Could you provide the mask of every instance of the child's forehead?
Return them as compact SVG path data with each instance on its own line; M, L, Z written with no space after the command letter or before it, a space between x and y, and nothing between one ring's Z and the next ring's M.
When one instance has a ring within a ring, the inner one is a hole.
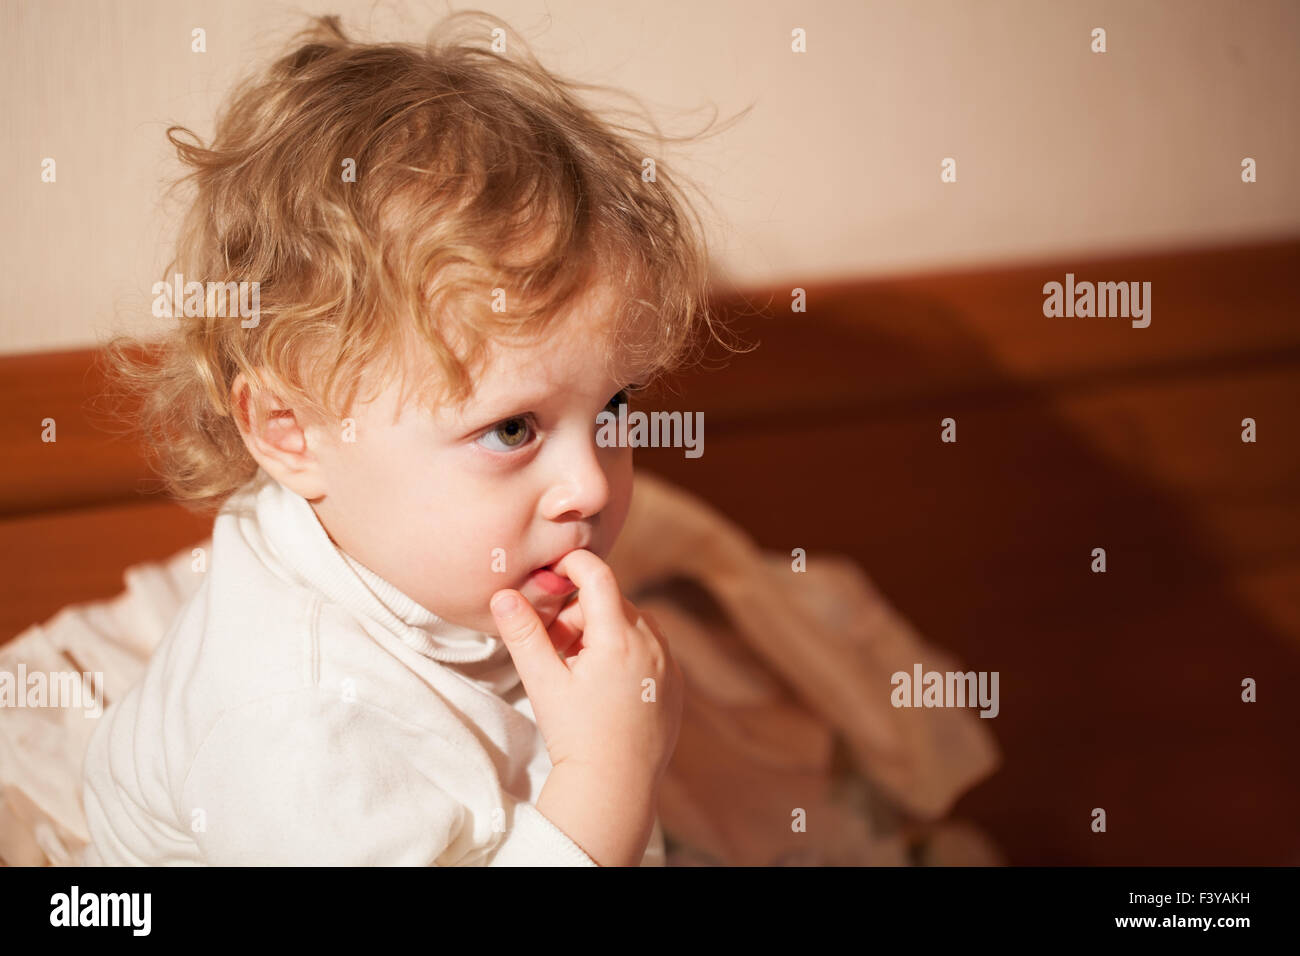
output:
M540 397L550 393L612 382L629 385L646 374L644 359L618 338L612 323L607 320L602 322L570 323L556 326L541 337L527 341L489 340L483 363L471 372L471 388L466 404L489 402L499 397L523 394Z
M454 423L466 418L476 418L522 400L540 403L559 393L646 383L655 376L652 342L654 318L639 308L630 311L628 293L616 283L604 283L587 289L542 326L471 339L468 328L452 320L439 331L446 348L456 356L467 378L453 395L447 391L448 383L439 364L414 335L407 340L404 375L414 389L415 404L438 419ZM413 403L403 400L400 404L406 408Z
M493 384L504 385L526 381L541 383L603 372L613 379L631 382L646 375L648 362L643 345L652 319L640 312L627 313L627 291L614 284L603 284L591 290L552 319L544 330L488 339L483 363L473 373L474 386Z
M477 362L465 363L468 380L465 392L458 399L441 392L420 402L436 421L451 427L496 416L505 418L533 406L541 407L576 391L587 392L608 388L612 390L649 380L653 371L645 354L629 347L610 317L599 321L556 323L540 335L486 339ZM414 375L428 383L443 379L430 363L421 362L422 369Z

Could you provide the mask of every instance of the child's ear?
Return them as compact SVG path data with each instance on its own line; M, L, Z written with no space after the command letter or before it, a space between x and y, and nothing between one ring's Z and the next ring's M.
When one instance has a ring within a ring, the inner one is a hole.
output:
M245 445L252 456L269 475L305 499L313 500L325 495L324 477L319 462L308 446L305 423L297 413L266 388L255 387L240 372L232 383L231 396L237 425Z

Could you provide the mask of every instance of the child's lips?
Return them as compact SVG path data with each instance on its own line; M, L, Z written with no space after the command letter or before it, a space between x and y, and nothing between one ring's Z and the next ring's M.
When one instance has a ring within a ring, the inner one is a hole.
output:
M528 582L534 584L545 593L558 596L568 594L577 589L575 584L569 579L554 572L551 566L535 569L528 577Z
M556 567L564 561L576 550L591 549L591 543L581 543L556 555L552 561L533 570L530 574L530 578L540 571L548 572L560 581L564 581L570 586L570 590L576 590L576 586L569 579L555 571Z

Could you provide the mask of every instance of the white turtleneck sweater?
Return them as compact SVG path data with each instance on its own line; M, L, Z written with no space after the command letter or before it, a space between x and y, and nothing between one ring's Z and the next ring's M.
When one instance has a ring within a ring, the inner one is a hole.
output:
M582 849L533 806L552 767L527 697L502 639L445 622L334 546L308 503L259 470L258 477L229 499L214 522L212 549L204 579L153 654L143 680L106 709L85 753L83 796L90 839L83 862L92 865L596 865ZM657 819L642 865L664 865L664 839Z

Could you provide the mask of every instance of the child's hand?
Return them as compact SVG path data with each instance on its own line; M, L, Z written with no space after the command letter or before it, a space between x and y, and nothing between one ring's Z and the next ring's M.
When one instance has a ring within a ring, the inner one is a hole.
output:
M530 604L519 592L507 589L494 594L492 613L529 697L554 768L566 763L583 766L603 776L634 777L657 783L675 748L681 719L683 678L656 624L622 596L612 570L598 556L587 550L574 550L554 566L555 572L572 580L579 588L577 603L566 608L549 633ZM497 610L497 598L509 594L518 602L516 609L503 615ZM557 648L579 649L576 655L561 661Z

